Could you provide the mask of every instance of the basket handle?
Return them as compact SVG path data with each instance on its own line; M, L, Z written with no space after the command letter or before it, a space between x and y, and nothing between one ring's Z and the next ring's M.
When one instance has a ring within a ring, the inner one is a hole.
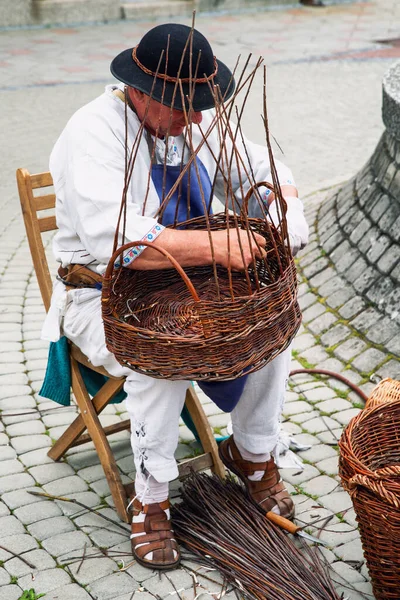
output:
M347 485L349 491L352 496L356 494L360 486L364 487L371 491L398 509L400 509L400 486L397 482L393 481L391 486L395 488L395 492L388 489L388 483L387 479L383 479L384 476L376 478L358 473L350 479ZM381 469L380 471L390 470L393 476L399 476L400 472L400 467L393 467L386 469Z
M266 187L270 190L276 195L275 189L273 185L266 181L256 182L256 183L250 187L242 203L241 212L247 215L248 213L248 204L249 200L253 194L255 189L262 187ZM285 217L287 210L287 205L284 199L283 208L283 214Z
M159 252L166 257L177 271L183 280L191 295L195 302L200 302L200 299L191 281L174 257L166 250L160 247L156 246L152 243L141 240L138 241L127 243L116 250L111 257L104 275L104 280L110 280L114 267L115 260L127 250L137 246L145 246L150 247ZM103 295L104 301L108 301L110 293L108 288Z

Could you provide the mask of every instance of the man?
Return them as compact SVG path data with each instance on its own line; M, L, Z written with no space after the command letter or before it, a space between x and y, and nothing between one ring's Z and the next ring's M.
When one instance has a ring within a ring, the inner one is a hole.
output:
M57 199L56 211L59 230L54 241L54 253L63 268L70 271L72 265L87 265L94 279L99 279L111 256L124 182L125 168L125 110L127 114L128 145L130 149L142 122L144 126L127 195L125 239L119 231L119 243L144 239L168 251L183 266L212 264L208 232L165 228L178 213L180 222L202 212L194 183L188 184L172 210L167 205L160 222L155 217L164 193L160 181L160 171L175 179L191 153L184 134L190 119L194 149L202 141L200 126L206 131L214 116L214 101L210 85L217 86L226 101L234 92L234 82L230 70L214 57L210 45L201 33L194 29L191 44L187 43L191 30L184 25L166 24L151 29L135 48L124 51L112 61L111 70L114 76L127 86L125 107L124 86L108 85L104 94L74 114L53 149L50 163ZM179 434L178 420L183 407L188 381L157 380L122 367L106 348L101 316L101 293L95 286L67 291L62 282L57 282L42 336L53 341L59 338L60 330L79 347L94 365L103 366L113 376L125 376L126 406L131 418L131 439L137 473L135 483L136 496L133 502L132 547L137 561L152 568L164 569L176 566L180 557L169 519L168 484L178 473L174 456ZM242 478L254 499L263 510L273 510L287 517L293 517L293 503L281 480L271 453L277 443L280 415L289 368L290 352L285 351L264 368L248 376L232 406L233 436L221 445L221 457L225 464ZM251 263L253 255L263 257L265 242L260 235L249 241L246 231L239 230L236 235L231 233L229 257L226 231L212 232L215 259L218 264L241 271ZM294 251L307 242L307 227L290 170L277 161L280 183L288 205L288 229ZM220 148L216 129L197 155L203 188L211 191L211 182L216 177L215 191L223 194L224 177L216 168L215 156ZM124 255L124 267L134 269L167 269L171 265L157 250L143 246ZM268 155L265 148L246 141L247 158L256 181L272 181ZM236 200L240 202L240 189L249 189L250 184L233 163L231 179ZM272 219L277 217L274 194L263 188ZM259 204L252 198L249 208L250 216L260 216ZM183 104L191 94L193 103L188 107ZM241 154L245 156L244 146L237 142ZM197 74L193 93L193 72Z

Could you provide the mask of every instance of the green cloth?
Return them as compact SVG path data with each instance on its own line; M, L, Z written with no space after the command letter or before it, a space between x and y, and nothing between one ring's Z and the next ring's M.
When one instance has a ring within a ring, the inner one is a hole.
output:
M40 390L39 395L52 400L64 406L70 406L71 371L69 353L68 340L64 335L59 341L50 343L47 366L44 380ZM109 378L83 365L78 364L80 371L89 394L93 397L106 382ZM193 434L198 442L200 441L197 431L186 405L185 405L182 411L181 416L185 424ZM116 394L111 403L121 403L126 397L126 392L122 390Z

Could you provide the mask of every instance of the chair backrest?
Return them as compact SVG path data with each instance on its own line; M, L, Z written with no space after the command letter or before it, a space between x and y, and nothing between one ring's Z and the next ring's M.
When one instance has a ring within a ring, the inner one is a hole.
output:
M42 233L57 229L56 219L55 216L46 216L38 217L38 212L55 208L55 193L35 195L33 190L39 190L52 186L53 182L51 174L47 172L35 174L30 174L27 169L19 168L16 173L21 206L31 254L41 294L46 311L49 310L52 292L52 281L45 252Z

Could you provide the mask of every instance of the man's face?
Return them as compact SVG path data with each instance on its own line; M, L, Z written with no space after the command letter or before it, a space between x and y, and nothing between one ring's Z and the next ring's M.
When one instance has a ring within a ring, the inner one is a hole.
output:
M168 131L170 136L179 136L183 131L186 125L185 116L184 111L176 110L164 105L153 99L149 99L149 97L135 88L128 88L128 92L131 100L137 112L138 117L142 122L145 118L145 126L153 133L157 132L158 137L164 137ZM201 123L202 119L202 112L192 112L190 116L190 121L195 124Z

